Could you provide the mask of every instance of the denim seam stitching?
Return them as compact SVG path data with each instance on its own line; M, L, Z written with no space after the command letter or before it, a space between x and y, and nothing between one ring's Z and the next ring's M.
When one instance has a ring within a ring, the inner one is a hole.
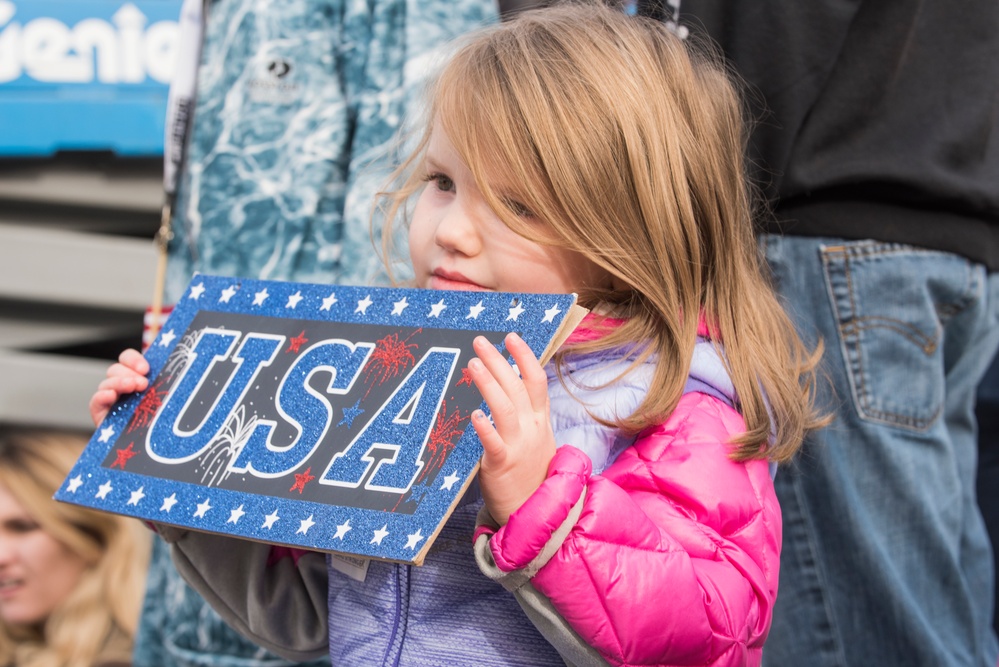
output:
M838 253L855 257L875 257L905 254L920 255L928 255L947 256L952 253L944 252L922 248L906 244L896 244L874 243L876 244L854 245L842 246L842 249L835 251Z
M892 330L918 347L927 355L934 353L938 346L938 340L922 335L916 335L911 327L905 322L896 318L880 317L868 317L853 318L840 327L841 333L855 334L861 331L885 328ZM900 326L887 326L893 323Z
M845 653L841 640L842 634L835 614L831 608L829 597L822 592L829 590L830 584L821 560L814 555L821 551L813 529L816 523L807 508L807 504L801 497L801 489L796 480L791 484L799 511L797 515L801 530L805 532L805 540L808 547L808 556L815 579L819 581L818 592L824 614L822 620L828 633L827 639L830 644L829 648L835 653L839 663L843 665L847 664ZM807 518L802 516L802 512L808 512Z

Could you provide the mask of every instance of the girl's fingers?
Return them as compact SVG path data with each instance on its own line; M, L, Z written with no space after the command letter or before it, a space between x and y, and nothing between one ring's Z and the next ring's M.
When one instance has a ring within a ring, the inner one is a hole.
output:
M148 362L140 352L130 348L123 351L119 356L119 363L136 372L142 375L148 374L149 370Z
M496 380L512 400L519 403L528 399L518 369L511 366L506 357L502 354L483 336L478 336L473 342L473 348L480 359Z
M109 367L106 373L107 377L133 377L137 376L141 377L144 375L137 372L136 370L121 363L115 363Z
M101 381L98 386L98 390L110 390L115 392L120 395L144 390L148 385L147 377L131 373L123 375L118 375L110 376Z
M506 337L506 346L516 365L516 369L485 337L477 337L472 346L478 356L469 361L468 367L471 378L491 411L492 425L481 410L473 411L471 421L484 449L479 477L482 492L488 511L502 525L542 483L550 461L555 451L554 440L548 412L547 375L527 344L513 333Z
M509 333L506 338L506 346L511 353L518 368L533 409L538 410L544 409L548 402L548 382L546 373L529 346L516 333Z
M519 438L522 428L522 421L530 414L544 413L544 420L547 422L548 391L546 374L530 347L516 334L507 334L505 343L517 366L513 367L488 339L479 335L473 342L473 348L478 356L468 364L473 380L489 407L496 430L503 439Z
M149 371L149 364L139 351L132 349L127 349L119 355L118 362L111 365L106 372L106 377L99 384L88 405L89 411L95 426L100 424L116 401L122 396L131 393L145 390L148 386L149 382L146 376Z
M483 446L485 456L492 459L502 456L506 453L506 444L482 410L475 410L472 414L472 424Z
M476 386L489 408L496 430L504 439L516 437L519 433L519 420L517 408L501 385L497 382L493 374L480 358L473 358L468 365L472 380Z
M517 366L511 366L506 357L497 351L495 347L484 337L477 337L473 342L473 348L492 375L518 409L527 411L547 405L547 377L527 344L515 334L509 334L506 339L507 347L511 353ZM537 381L539 373L542 391L538 391ZM527 374L522 376L526 368Z
M106 416L118 396L116 392L109 390L98 390L91 399L89 405L89 411L95 426L99 426Z

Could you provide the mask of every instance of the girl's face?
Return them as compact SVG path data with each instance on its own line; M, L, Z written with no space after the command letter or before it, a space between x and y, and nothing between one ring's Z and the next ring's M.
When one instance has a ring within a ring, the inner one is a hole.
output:
M428 147L425 166L427 183L417 201L409 231L409 246L418 287L431 289L541 293L575 293L585 286L599 286L611 283L608 275L583 256L565 249L541 245L521 236L506 226L488 205L475 183L472 173L459 157L440 125L434 127ZM531 214L525 210L522 214L531 222ZM511 201L512 209L524 208ZM500 187L496 190L501 196L504 190ZM545 221L535 220L536 224L543 225Z
M25 510L21 504L4 486L0 485L0 618L9 625L28 626L43 623L65 599L78 583L88 566L84 560L48 534Z

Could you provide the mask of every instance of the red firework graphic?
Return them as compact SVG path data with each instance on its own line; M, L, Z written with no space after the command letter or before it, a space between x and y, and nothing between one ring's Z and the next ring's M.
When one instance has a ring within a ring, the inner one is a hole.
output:
M470 370L466 367L461 368L461 379L456 383L456 387L461 386L465 384L471 387L473 383Z
M429 473L438 471L443 465L447 457L457 444L457 439L464 431L469 415L462 415L460 410L456 409L453 413L448 414L447 400L443 400L440 409L426 445L431 454L429 459L418 477L417 482L422 481Z
M131 432L136 429L147 427L152 418L162 406L167 392L159 392L159 383L150 388L137 407L132 419L127 427L126 432Z
M397 333L391 333L376 342L376 346L364 370L366 383L370 389L374 384L381 384L407 370L411 365L415 364L415 357L413 353L419 346L415 343L408 343L409 339L423 330L418 328L405 339L401 341Z

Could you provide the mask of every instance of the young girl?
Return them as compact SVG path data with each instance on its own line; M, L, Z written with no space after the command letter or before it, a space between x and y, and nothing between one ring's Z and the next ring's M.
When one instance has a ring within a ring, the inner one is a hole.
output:
M337 559L312 554L282 558L261 544L163 527L179 569L235 627L279 654L300 660L328 646L334 664L615 665L759 665L777 590L781 521L769 467L792 457L805 430L818 424L810 400L813 359L802 346L763 277L755 245L742 160L743 138L739 101L723 70L710 59L691 53L664 27L605 8L576 5L529 12L477 35L456 51L430 91L429 119L421 143L400 171L408 178L389 197L388 215L402 219L416 195L409 221L409 246L418 288L575 293L592 312L546 369L515 334L506 339L516 370L483 338L468 368L493 417L475 413L472 422L484 445L478 494L469 494L447 523L421 568L375 561L346 575ZM132 350L113 366L90 403L97 423L120 394L145 388L148 365Z

